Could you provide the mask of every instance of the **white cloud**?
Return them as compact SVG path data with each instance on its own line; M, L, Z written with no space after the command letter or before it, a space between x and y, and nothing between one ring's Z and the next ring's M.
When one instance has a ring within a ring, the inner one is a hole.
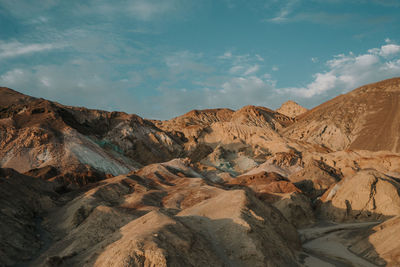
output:
M400 53L400 46L398 45L393 44L389 44L381 47L380 55L385 57Z
M48 87L52 86L51 79L48 77L44 76L40 78L39 77L39 81L46 87ZM78 87L83 87L79 85L81 84L78 84Z
M33 19L28 23L35 24L41 24L46 23L50 20L46 17L44 16L40 16L38 17Z
M280 10L276 16L267 20L270 22L275 23L280 23L285 22L288 20L288 16L292 13L294 8L298 1L299 0L287 0L285 4L280 8Z
M386 62L384 66L383 65L382 70L387 71L394 73L400 73L400 59L398 59L398 60Z
M263 62L264 60L264 58L257 54L254 56L258 59L256 60Z
M348 91L364 84L400 75L400 54L399 45L390 42L361 54L348 53L335 56L325 63L325 70L314 74L310 83L297 87L278 87L272 71L277 71L278 67L260 60L261 56L256 54L238 54L228 51L217 57L185 50L172 53L165 56L164 52L158 54L164 64L160 67L155 67L144 60L138 64L142 69L132 69L121 76L112 69L116 65L108 64L108 60L96 57L92 50L99 39L92 37L80 42L87 32L79 32L68 35L68 45L81 53L82 57L76 57L65 64L24 67L15 65L0 76L0 84L35 96L47 98L67 104L80 105L95 108L122 110L153 118L169 118L195 108L209 108L222 107L237 108L249 104L268 106L272 108L283 99L295 98L306 101L332 97L340 93ZM58 48L56 44L24 44L15 42L0 42L0 58L26 55ZM104 54L115 55L116 64L126 64L132 67L132 61L138 54L135 48L109 44L102 41ZM145 97L135 102L136 86L147 81L146 77L152 80L166 80L161 84L155 83L154 87L161 88L157 97ZM147 60L147 53L142 56Z
M0 41L0 58L9 58L41 52L51 50L57 49L63 47L62 45L50 43L44 43L24 44L17 41L13 41L9 42Z
M24 72L23 70L19 69L14 69L7 72L0 76L0 81L1 81L6 85L11 85L16 84L19 79L22 78L23 78Z
M256 73L260 70L261 65L264 60L260 55L256 54L252 56L248 54L242 55L235 55L231 53L233 52L227 52L223 55L218 57L220 59L224 59L226 63L231 64L231 66L229 69L229 74L239 76L247 76L252 75Z
M315 74L315 80L311 83L305 88L290 88L289 90L294 92L299 95L307 98L316 95L318 95L326 91L333 89L336 85L337 77L331 73L327 72L329 73L319 73Z
M255 64L257 65L250 66L244 73L245 76L247 76L251 74L253 74L259 71L259 67L260 69L259 65Z
M229 77L215 88L202 87L196 90L187 90L165 89L163 95L154 98L152 103L157 103L156 106L162 110L168 110L168 112L163 113L164 118L168 118L180 115L192 109L200 109L221 107L237 109L245 105L261 105L266 106L273 95L273 92L275 85L274 81L269 80L268 77L259 77L254 75L246 77L241 76L235 77ZM154 110L149 112L155 112Z
M199 72L207 72L211 70L206 65L201 62L203 55L200 53L193 53L189 51L179 51L169 55L165 57L165 63L171 72L176 74L186 72L192 71Z
M237 74L243 71L244 67L240 65L234 65L236 66L232 66L229 71L230 74Z
M226 52L222 55L217 58L221 59L228 59L232 58L232 52L228 51Z
M369 83L400 75L400 46L393 44L388 44L377 48L369 49L367 53L359 55L355 55L351 52L347 55L341 54L326 62L328 69L322 73L318 73L314 75L314 81L302 88L288 88L283 91L287 92L291 92L297 95L305 98L309 98L333 91L341 90L341 92L346 92L359 86ZM390 55L393 60L387 60Z
M158 109L168 111L162 113L163 118L168 118L182 114L192 109L199 109L221 107L225 107L237 109L245 105L268 105L268 101L274 98L274 90L276 83L268 73L262 72L266 66L261 65L258 55L242 54L234 54L228 51L221 56L216 57L224 61L218 61L218 65L213 72L202 77L198 82L192 80L194 76L189 76L193 85L189 90L185 84L177 88L175 84L168 84L159 90L163 93L153 98L148 106L151 107L157 106ZM205 54L202 58L196 59L204 64L212 61ZM151 117L160 117L160 113L154 110L149 111ZM180 83L184 78L186 73L182 73L178 76ZM183 53L187 56L193 53ZM184 71L190 71L186 67ZM200 76L196 74L196 79Z
M231 79L223 84L222 83L222 88L219 92L224 94L229 93L236 95L240 92L244 92L248 94L252 94L250 93L256 91L260 90L267 88L266 83L265 81L258 77L254 76L249 76L251 77L235 77Z
M112 110L128 110L135 106L135 99L131 97L126 87L125 82L119 81L112 81L111 76L108 69L99 66L89 61L82 61L80 65L68 63L57 65L40 65L27 68L16 68L6 72L0 76L0 84L14 89L26 94L61 102L62 104L84 106L91 108L96 108ZM133 85L134 80L127 81Z

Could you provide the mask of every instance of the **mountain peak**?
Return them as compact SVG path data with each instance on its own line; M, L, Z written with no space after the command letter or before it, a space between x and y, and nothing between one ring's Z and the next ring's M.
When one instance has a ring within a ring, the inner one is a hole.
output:
M281 105L281 107L276 110L278 112L289 117L291 117L293 118L298 116L306 112L308 110L297 103L291 100L289 100Z

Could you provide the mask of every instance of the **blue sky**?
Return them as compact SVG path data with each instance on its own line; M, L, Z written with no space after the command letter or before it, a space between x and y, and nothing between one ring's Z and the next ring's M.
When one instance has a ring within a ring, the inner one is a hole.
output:
M333 97L365 84L400 75L400 0L225 0L89 0L85 1L37 0L0 0L0 86L6 86L27 94L56 101L63 104L110 110L118 110L137 114L146 118L168 119L194 109L225 107L236 109L249 104L260 105L275 109L284 101L291 99L309 108L313 107Z

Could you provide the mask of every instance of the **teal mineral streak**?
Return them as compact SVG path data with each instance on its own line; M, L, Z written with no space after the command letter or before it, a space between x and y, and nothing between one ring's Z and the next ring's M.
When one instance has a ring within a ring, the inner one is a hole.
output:
M109 141L109 140L104 139L102 140L95 140L94 142L96 143L103 148L110 148L114 151L120 154L124 154L124 151L118 146Z

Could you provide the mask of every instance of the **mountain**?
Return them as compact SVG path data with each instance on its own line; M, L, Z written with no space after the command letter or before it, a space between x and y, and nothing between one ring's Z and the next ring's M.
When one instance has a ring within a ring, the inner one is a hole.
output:
M50 166L54 167L53 172L55 177L75 175L79 173L85 173L95 170L101 173L115 175L125 173L147 164L171 159L179 155L181 149L177 140L155 127L152 123L137 116L119 112L110 112L65 106L51 101L26 96L7 88L0 88L0 129L1 133L0 146L0 167L13 168L21 173Z
M399 265L398 251L400 206L400 166L398 105L400 82L398 78L361 87L308 111L292 101L288 101L277 110L251 105L235 110L221 108L217 109L195 110L169 120L147 120L137 115L67 106L44 99L27 96L7 88L0 88L0 266L307 266L350 266Z
M297 103L293 101L289 100L281 105L281 107L276 110L278 112L284 115L289 117L294 118L306 112L308 110Z
M363 86L348 93L335 98L314 108L298 117L298 121L282 131L283 135L292 138L312 143L321 144L334 150L353 149L362 149L374 151L379 151L384 150L396 152L400 152L400 138L399 134L400 128L400 78L395 78Z
M290 153L293 151L301 152L314 151L323 151L327 149L321 146L288 139L281 135L279 132L295 122L295 119L289 117L267 108L249 105L235 111L227 109L201 110L196 110L170 120L164 121L153 121L157 127L172 135L177 135L181 137L182 142L184 149L184 154L194 161L204 165L211 166L220 171L230 172L235 175L242 174L259 165L265 162L277 153Z

